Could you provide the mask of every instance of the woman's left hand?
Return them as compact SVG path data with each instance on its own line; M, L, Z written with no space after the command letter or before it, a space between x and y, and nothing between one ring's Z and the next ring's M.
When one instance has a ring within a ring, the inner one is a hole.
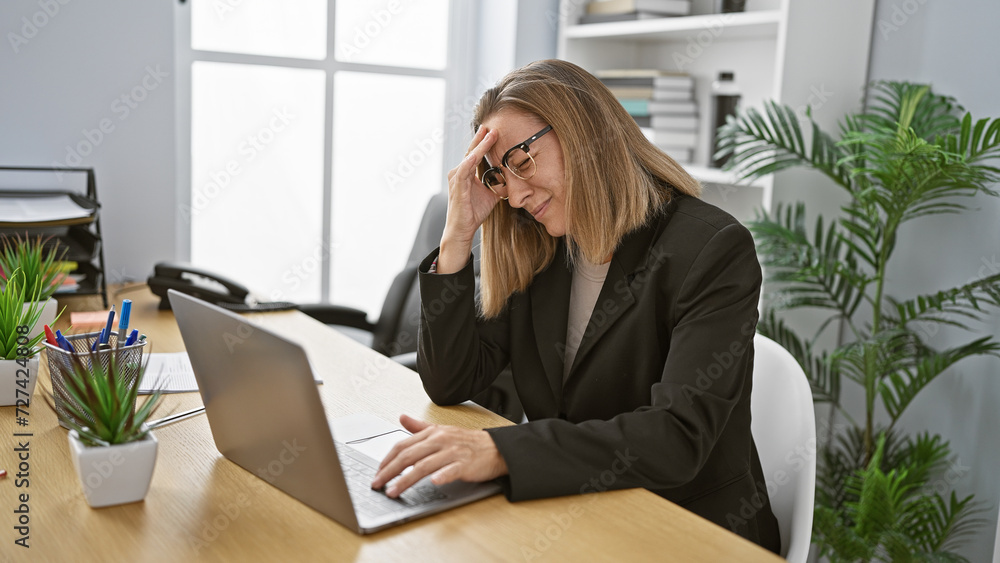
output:
M435 485L441 485L457 480L481 483L507 474L507 467L489 434L482 430L472 430L449 426L435 425L418 420L402 414L399 422L413 435L397 443L381 463L372 485L372 489L380 489L395 477L400 476L386 491L387 496L394 498L427 475L432 475L431 480ZM401 476L402 471L411 466L412 470Z

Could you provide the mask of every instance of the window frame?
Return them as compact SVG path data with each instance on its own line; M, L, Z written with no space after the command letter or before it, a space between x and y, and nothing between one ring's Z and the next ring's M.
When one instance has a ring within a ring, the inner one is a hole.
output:
M474 96L475 83L470 80L476 61L476 41L470 37L479 13L478 1L450 0L449 13L447 61L444 69L438 70L347 62L336 60L337 39L335 35L336 0L329 0L327 11L327 49L325 58L316 60L215 51L196 50L191 47L191 15L190 2L179 2L174 13L177 116L176 123L177 191L176 200L181 209L190 209L192 201L192 67L196 61L322 70L325 74L323 192L322 211L322 238L329 243L332 237L332 182L334 117L333 112L335 96L334 75L340 71L438 78L445 80L444 137L444 155L440 176L442 190L447 188L447 170L462 157L465 149L461 145L471 114L469 104L462 102ZM177 213L176 245L179 260L191 261L193 243L190 214ZM320 273L321 302L329 302L331 293L331 254L323 255Z

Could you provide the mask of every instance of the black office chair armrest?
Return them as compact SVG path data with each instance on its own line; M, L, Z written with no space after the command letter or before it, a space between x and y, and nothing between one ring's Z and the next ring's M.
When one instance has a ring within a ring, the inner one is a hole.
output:
M299 304L298 309L313 318L325 324L345 326L361 329L370 332L374 330L375 325L367 320L367 313L361 310L349 307L330 304Z
M414 351L393 356L390 359L412 370L416 371L417 357L417 352Z

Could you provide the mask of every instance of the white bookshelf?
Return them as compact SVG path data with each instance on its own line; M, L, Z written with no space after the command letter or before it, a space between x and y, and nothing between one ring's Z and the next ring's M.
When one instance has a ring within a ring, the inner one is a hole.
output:
M691 16L581 25L577 23L586 6L585 0L561 0L558 56L592 71L615 68L654 68L693 75L700 121L693 165L685 167L705 185L704 198L723 207L741 219L752 218L758 208L771 209L772 201L782 201L783 177L761 179L752 186L739 186L734 174L709 167L711 115L711 82L723 71L733 71L741 92L743 106L761 107L765 100L773 99L802 109L811 104L814 117L831 131L844 114L859 108L867 67L875 0L857 0L850 2L825 2L817 0L748 0L747 12L731 14L712 14L713 0L693 0ZM786 185L785 191L799 188Z
M589 38L594 39L626 39L630 41L676 41L694 37L720 20L722 15L718 14L692 15L691 16L581 25L570 24L565 31L565 37L571 39ZM718 40L727 41L776 36L778 26L783 14L778 10L726 14L724 24L728 31L718 36Z

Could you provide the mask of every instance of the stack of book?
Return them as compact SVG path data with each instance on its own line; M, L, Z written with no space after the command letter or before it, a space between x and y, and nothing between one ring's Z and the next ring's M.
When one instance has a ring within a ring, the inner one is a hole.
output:
M54 293L72 292L77 290L80 286L79 282L86 276L74 273L78 269L79 265L76 261L56 261L54 265L64 276L60 282L60 286Z
M690 75L673 73L652 69L621 69L599 71L595 74L611 91L636 122L649 140L680 163L691 163L697 141L698 113L693 94L694 79Z
M658 18L673 16L685 16L691 14L691 0L591 0L586 7L586 14L581 17L580 23L585 24Z

